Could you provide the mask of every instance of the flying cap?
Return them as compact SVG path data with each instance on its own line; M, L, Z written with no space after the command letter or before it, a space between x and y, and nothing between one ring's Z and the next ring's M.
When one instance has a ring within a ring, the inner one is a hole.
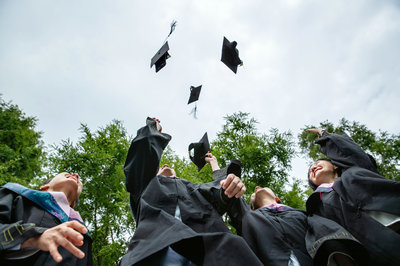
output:
M154 64L155 66L155 71L157 72L163 68L166 64L166 60L171 57L170 56L168 52L169 49L168 42L165 42L165 43L153 57L151 60L151 68Z
M237 43L236 41L230 42L229 41L225 36L223 40L222 52L221 61L227 66L236 74L238 65L243 65L243 63L239 57L239 52L237 48L236 49Z
M191 161L198 167L198 171L199 171L203 168L206 163L205 158L206 153L210 150L210 146L209 144L207 132L206 132L200 140L199 142L190 144L188 149L189 151L189 156Z
M190 96L188 101L188 105L189 104L198 100L199 96L201 91L202 85L201 85L197 87L191 86L190 89Z

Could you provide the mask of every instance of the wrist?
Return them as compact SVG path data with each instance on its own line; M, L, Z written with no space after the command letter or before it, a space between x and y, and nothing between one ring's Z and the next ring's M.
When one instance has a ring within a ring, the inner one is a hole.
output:
M21 249L29 247L33 247L35 246L34 244L37 240L39 236L35 236L37 237L33 237L29 238L23 242L20 246Z

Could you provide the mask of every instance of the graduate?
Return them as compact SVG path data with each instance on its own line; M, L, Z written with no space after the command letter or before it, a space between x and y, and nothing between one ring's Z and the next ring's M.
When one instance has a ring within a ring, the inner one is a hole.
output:
M231 219L231 223L237 231L237 233L243 237L264 265L313 265L312 259L308 253L306 248L305 239L307 228L307 216L305 210L295 209L280 203L280 200L269 187L264 188L257 186L254 192L251 196L251 207L242 199L238 199L230 208L228 212Z
M231 199L242 196L245 191L244 185L238 177L228 171L229 167L212 172L215 181L203 184L196 184L176 176L174 169L167 165L159 166L162 153L172 137L162 132L162 128L158 119L147 118L146 125L137 131L137 135L133 140L129 149L124 169L126 177L126 187L130 195L130 202L132 211L136 224L136 229L129 245L127 254L121 259L121 265L263 265L242 238L231 233L221 217L224 204ZM210 155L205 156L205 151L202 158L211 164ZM220 181L224 180L225 189L221 189Z
M291 266L300 265L322 265L335 266L368 265L366 251L360 243L339 225L332 221L318 216L308 217L305 210L292 208L286 205L282 204L280 200L270 188L256 186L255 190L250 199L250 206L241 198L229 202L227 208L231 224L246 241L254 252L264 264L274 266L287 265ZM233 161L238 165L234 171L237 176L241 176L241 161ZM219 169L217 161L213 156L212 170ZM319 237L321 231L325 234L314 242L314 237ZM224 180L220 186L225 187Z
M321 145L321 152L329 158L316 160L308 170L308 180L314 191L307 200L306 207L310 216L319 216L332 220L343 227L367 249L371 265L400 265L400 182L387 179L378 173L375 160L367 154L347 135L329 134L322 129L308 129L307 131L317 134L319 138L314 143ZM320 239L324 234L324 230L314 231L321 236L313 238Z
M40 187L40 191L29 189L16 183L8 183L0 188L0 265L93 265L91 247L92 241L79 213L73 209L82 191L82 184L77 174L71 174L63 172L48 180Z

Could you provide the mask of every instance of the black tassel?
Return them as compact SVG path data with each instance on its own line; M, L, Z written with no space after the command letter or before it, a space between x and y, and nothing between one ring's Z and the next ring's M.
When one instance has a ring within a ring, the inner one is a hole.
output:
M195 103L195 107L193 108L189 114L189 115L193 114L193 116L196 120L197 118L197 103Z
M171 35L173 31L174 31L177 24L177 21L175 20L174 19L171 23L171 27L170 32L167 38Z

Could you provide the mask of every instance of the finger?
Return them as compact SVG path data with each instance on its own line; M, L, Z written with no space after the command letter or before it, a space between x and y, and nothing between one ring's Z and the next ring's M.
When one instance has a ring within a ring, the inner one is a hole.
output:
M242 195L246 192L246 188L243 183L243 186L239 192L235 195L236 198L240 198L242 196L244 196Z
M67 238L71 240L75 243L80 243L84 238L82 234L69 227L65 226L63 227L58 228L58 231L63 238Z
M221 179L220 184L223 189L225 183L225 179L223 180L222 181Z
M60 237L58 238L57 239L57 243L61 246L63 247L76 257L81 259L84 258L85 254L80 250L76 247L69 241L65 238Z
M65 223L68 227L72 228L83 234L86 234L87 232L87 228L83 225L80 223L76 221L70 221Z
M240 179L239 178L235 176L225 190L225 194L229 197L232 197L233 195L233 193L237 186L240 181Z
M231 197L235 197L233 196L237 197L236 196L241 190L244 185L242 182L239 182L233 190L231 194Z
M54 242L50 242L52 243L49 243L49 252L50 254L57 263L61 262L62 261L62 257L58 251L57 247L58 247Z
M232 175L231 173L230 176L229 174L225 180L224 178L225 183L224 181L223 189L226 190L228 186L229 186L232 181L234 177L233 173Z
M85 243L84 242L83 240L79 241L75 240L77 239L72 239L68 237L65 238L73 244L73 245L77 246L81 246Z

